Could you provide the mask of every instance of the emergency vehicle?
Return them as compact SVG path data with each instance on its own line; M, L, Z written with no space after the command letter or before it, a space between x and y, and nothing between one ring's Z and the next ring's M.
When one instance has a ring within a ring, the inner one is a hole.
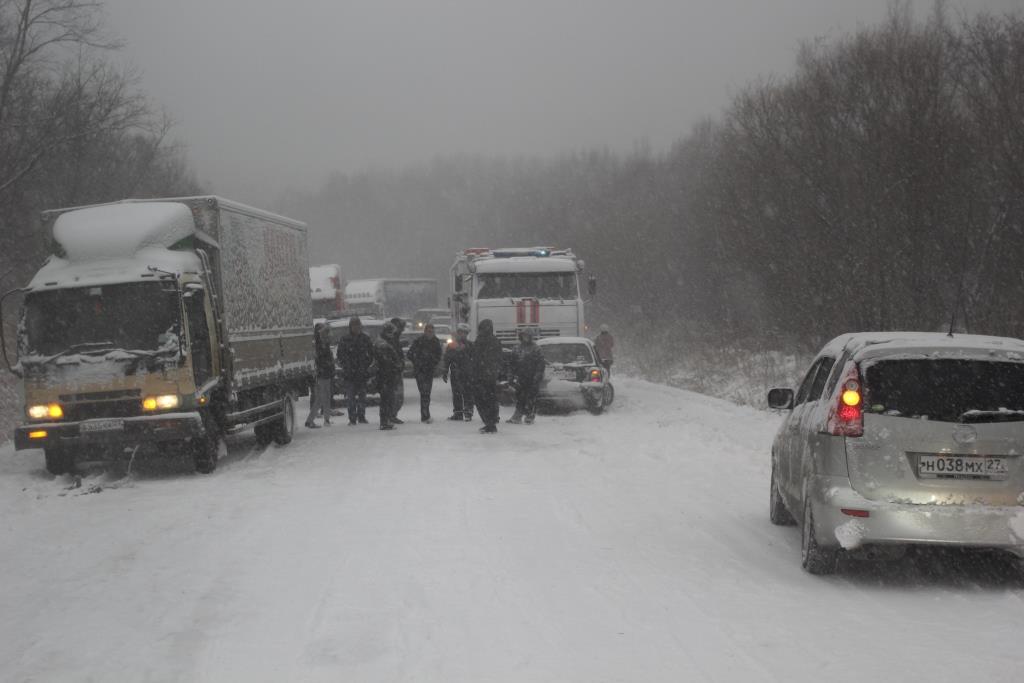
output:
M584 302L580 291L579 280L584 268L584 261L576 257L570 249L558 249L551 247L529 247L525 248L471 248L458 251L450 272L453 295L450 302L453 324L466 323L470 326L470 338L475 339L477 324L484 319L492 320L496 337L506 346L514 346L522 329L530 329L536 338L585 335ZM592 297L596 292L596 279L588 278L588 292Z

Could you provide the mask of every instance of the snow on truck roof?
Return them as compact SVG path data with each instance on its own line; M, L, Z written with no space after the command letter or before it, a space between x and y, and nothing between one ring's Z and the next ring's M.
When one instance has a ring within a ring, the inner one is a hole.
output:
M52 257L37 273L28 286L33 289L39 289L108 284L155 277L151 267L170 272L199 271L199 258L191 252L171 251L169 247L194 233L194 219L188 207L175 201L103 205L60 213L53 227L53 236L65 254L61 257Z
M941 357L1001 357L1011 360L1024 360L1024 340L1013 338L982 335L960 334L949 335L941 332L865 332L841 335L829 342L821 353L837 356L845 350L850 350L857 361L897 356L908 357L936 356Z

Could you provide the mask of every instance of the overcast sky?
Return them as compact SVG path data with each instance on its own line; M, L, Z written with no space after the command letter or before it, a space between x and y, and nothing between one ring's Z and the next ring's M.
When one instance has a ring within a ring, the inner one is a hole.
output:
M315 190L331 171L407 165L451 154L542 155L595 147L623 150L644 142L658 150L682 136L701 118L718 114L738 87L760 75L791 71L799 40L842 33L884 18L888 0L400 0L106 0L107 16L114 31L127 43L123 56L140 71L145 89L177 122L176 131L199 175L214 191L252 201L257 188L291 187ZM1002 11L1021 7L1024 0L960 0L951 7ZM931 0L915 0L916 15L926 15Z

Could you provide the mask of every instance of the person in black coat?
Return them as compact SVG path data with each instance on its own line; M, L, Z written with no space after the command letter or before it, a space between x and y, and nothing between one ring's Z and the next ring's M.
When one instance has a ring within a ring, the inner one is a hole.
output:
M366 387L369 380L374 357L372 340L362 330L362 324L359 317L352 317L349 322L349 332L340 339L337 349L337 359L340 369L347 401L349 425L368 423L365 416L366 400Z
M374 360L377 367L377 378L380 394L379 414L381 430L389 430L394 428L394 415L395 385L397 381L401 381L401 375L403 364L402 356L395 351L392 341L396 328L392 323L388 322L383 327L379 337L373 344Z
M399 365L397 378L394 384L393 413L391 420L394 424L403 424L404 421L398 417L398 413L404 405L404 381L403 377L404 367L404 362ZM391 343L399 358L404 360L405 354L401 346L401 335L406 326L406 322L401 318L395 317L390 320L395 329L394 333L389 337Z
M449 420L466 421L471 421L474 409L471 367L472 343L468 340L469 326L463 322L457 325L455 338L445 351L444 358L444 371L442 377L445 382L451 381L451 386L453 406L453 413Z
M433 379L437 368L442 358L442 343L434 334L434 326L428 323L424 327L423 334L412 342L408 352L408 356L413 365L415 377L420 396L421 422L428 423L432 422L429 410Z
M499 409L497 397L497 383L503 361L502 346L493 333L493 322L489 319L484 319L479 323L477 337L473 345L472 362L472 372L475 402L484 426L480 429L481 433L493 433L497 431L496 426L499 420Z
M330 426L332 390L332 385L335 372L334 357L330 348L329 329L325 323L317 323L314 327L314 346L316 365L316 378L310 396L310 411L304 426L311 428L319 428L314 419L322 413L325 426Z
M519 332L520 343L515 352L514 379L516 395L516 410L508 422L517 424L525 420L526 424L533 424L535 416L537 397L544 374L545 360L539 346L534 342L532 331L525 329Z

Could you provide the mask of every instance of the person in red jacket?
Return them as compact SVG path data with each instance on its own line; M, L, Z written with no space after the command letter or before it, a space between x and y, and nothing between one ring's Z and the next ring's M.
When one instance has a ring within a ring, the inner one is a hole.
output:
M608 325L604 324L600 328L600 332L594 341L596 350L601 364L609 374L613 361L614 337L610 334Z

